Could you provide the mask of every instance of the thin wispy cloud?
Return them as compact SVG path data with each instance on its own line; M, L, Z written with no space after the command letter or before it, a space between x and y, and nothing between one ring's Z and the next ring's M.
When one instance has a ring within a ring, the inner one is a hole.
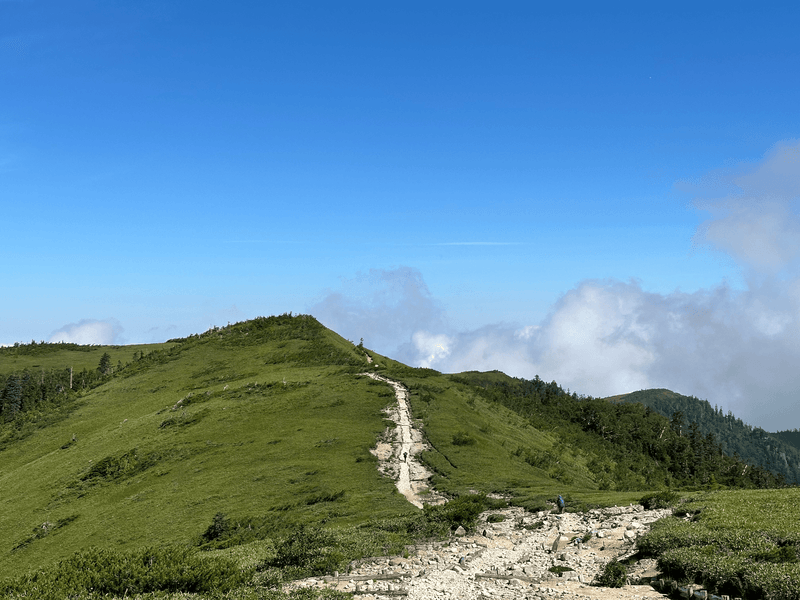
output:
M432 244L430 245L443 246L502 246L523 245L523 242L489 242L473 241L471 242L441 242Z

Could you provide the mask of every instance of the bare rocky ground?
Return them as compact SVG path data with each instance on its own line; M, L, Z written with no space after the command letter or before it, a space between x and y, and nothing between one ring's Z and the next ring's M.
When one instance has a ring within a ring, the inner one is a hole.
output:
M451 541L415 547L408 557L381 557L363 561L346 574L335 577L312 578L292 583L292 587L327 587L357 594L365 600L382 600L386 598L403 597L412 600L487 599L528 600L561 599L588 600L651 600L667 597L643 582L656 575L654 560L640 561L629 572L630 584L620 588L608 588L589 585L606 563L613 558L627 558L635 552L635 540L656 520L670 514L669 510L645 511L640 505L593 510L586 513L567 513L560 515L547 512L532 514L518 508L490 511L481 516L477 533L453 537ZM488 515L503 515L504 521L497 523L487 523ZM550 571L551 567L569 568L559 575Z
M362 561L346 574L295 581L287 587L324 587L357 594L365 600L401 597L411 600L490 599L519 600L569 599L580 600L652 600L666 597L644 582L657 574L654 560L640 561L629 572L630 584L620 588L607 588L590 585L608 561L633 556L637 537L648 530L651 523L670 514L670 510L645 511L641 505L592 510L587 513L554 514L548 511L531 514L518 507L481 514L477 533L469 535L461 531L448 542L423 545L411 549L408 557L383 557ZM398 403L385 409L396 426L386 432L373 451L378 458L380 471L395 480L399 491L417 506L445 501L427 488L429 473L414 457L426 447L423 436L413 425L407 403L408 391L401 383L373 373L363 374L393 386ZM502 515L502 522L488 522L490 515ZM561 567L559 574L550 571L553 567Z
M395 427L387 430L371 452L379 459L379 471L384 475L394 480L399 492L403 494L409 502L420 508L425 504L440 504L446 500L429 488L428 484L431 474L416 458L417 454L424 450L429 449L420 430L414 427L408 403L408 391L401 383L374 373L363 373L371 378L388 384L394 388L397 404L385 408L386 415L395 423Z

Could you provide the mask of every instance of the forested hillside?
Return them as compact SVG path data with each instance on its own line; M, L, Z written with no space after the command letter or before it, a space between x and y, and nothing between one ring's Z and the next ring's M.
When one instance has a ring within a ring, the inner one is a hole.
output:
M485 397L513 410L528 419L532 426L540 430L558 433L563 445L580 448L583 453L594 456L588 464L603 489L652 489L662 487L712 487L719 485L742 487L775 487L784 483L784 478L761 466L749 467L726 453L713 433L702 433L697 426L689 426L680 418L668 419L654 410L639 403L615 403L565 392L556 382L546 383L537 377L532 380L513 378L498 372L489 373L467 372L451 377L457 381L477 386ZM532 461L556 463L559 456L537 453L527 458Z
M779 431L771 435L776 437L785 443L789 444L794 447L800 450L800 431L796 428L792 430Z
M727 455L740 457L747 464L761 467L784 477L788 483L800 483L800 433L788 431L777 434L770 433L759 427L754 427L735 417L730 411L726 415L719 407L712 407L708 401L689 396L684 396L665 389L652 389L639 391L611 398L612 402L637 403L647 407L671 420L673 428L678 429L686 436L692 437L713 435Z

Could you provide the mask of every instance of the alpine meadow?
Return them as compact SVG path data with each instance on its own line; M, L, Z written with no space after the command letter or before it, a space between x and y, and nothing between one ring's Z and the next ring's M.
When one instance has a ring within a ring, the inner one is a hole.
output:
M304 577L345 572L365 556L404 555L417 543L448 539L460 527L474 532L478 514L511 505L533 513L552 510L560 494L573 514L605 506L692 500L682 511L695 519L654 529L643 548L659 560L664 572L739 592L748 598L769 597L780 572L798 582L795 493L782 474L726 454L713 434L702 435L638 402L613 402L567 392L554 382L513 378L496 371L445 375L430 369L409 367L335 334L309 315L283 315L246 321L160 344L121 346L31 343L0 349L2 427L0 431L0 598L121 598L125 597L248 598L314 597L283 589L285 583ZM414 424L423 434L427 449L418 456L431 476L421 510L399 493L392 478L381 473L374 450L394 426L384 410L394 402L393 387L365 375L381 375L406 387ZM702 567L680 562L684 556L706 556L704 548L728 548L742 527L760 540L749 550L752 560L720 567L716 558L713 581ZM765 488L781 508L782 520L769 523L748 516L733 523L718 519L719 510L742 511ZM696 552L685 542L695 531L704 540ZM340 592L320 591L321 597L340 597Z

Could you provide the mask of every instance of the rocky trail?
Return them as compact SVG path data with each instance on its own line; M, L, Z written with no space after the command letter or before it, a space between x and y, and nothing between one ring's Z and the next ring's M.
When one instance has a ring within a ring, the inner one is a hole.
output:
M356 594L365 600L379 600L398 597L414 600L484 600L493 599L516 600L652 600L668 597L654 589L646 582L656 575L654 560L640 561L629 573L630 584L620 588L609 588L589 585L610 559L630 557L635 551L635 540L656 520L670 514L669 510L646 511L640 506L628 506L559 515L546 512L532 514L518 508L490 511L481 515L477 532L471 535L455 536L449 541L413 547L408 557L381 557L363 561L345 575L313 578L292 582L291 587L331 588ZM487 522L488 515L503 515L503 522Z
M586 513L554 514L548 511L531 514L518 507L489 511L481 515L476 532L470 535L460 529L450 541L410 547L408 557L383 557L366 560L356 565L346 574L305 579L291 583L288 587L330 588L353 593L366 600L380 600L397 597L413 600L497 599L512 600L652 600L668 597L656 591L648 584L649 578L657 576L654 560L640 561L629 572L629 584L621 588L608 588L590 585L609 560L626 558L635 554L635 541L653 522L670 514L670 510L644 510L642 505L591 510ZM427 447L421 432L414 428L408 404L408 391L401 383L373 373L364 374L394 387L397 404L385 410L396 426L387 430L373 452L379 459L379 471L395 480L399 491L415 506L445 502L443 498L428 489L429 472L414 457Z
M436 504L444 502L443 498L429 489L428 484L431 473L415 458L417 454L428 448L421 432L413 426L408 400L408 390L399 382L374 373L363 373L373 379L391 385L395 391L397 404L384 409L388 417L395 423L395 427L387 430L372 452L379 460L379 469L381 473L395 480L398 490L413 504L419 508L423 508L423 499L426 504Z

